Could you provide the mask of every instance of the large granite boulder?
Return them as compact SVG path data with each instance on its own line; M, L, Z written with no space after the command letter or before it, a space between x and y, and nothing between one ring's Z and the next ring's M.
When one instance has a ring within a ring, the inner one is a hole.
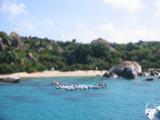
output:
M35 58L31 52L29 52L28 54L28 58L31 60L36 61L38 60Z
M150 76L160 76L160 69L148 69L147 72L148 72Z
M94 40L91 42L91 44L96 45L102 44L105 45L109 46L109 43L107 42L108 41L102 38L99 38Z
M0 77L0 82L11 83L19 83L20 79L19 77Z
M0 51L1 51L5 50L6 46L6 45L3 44L2 38L0 38Z
M106 71L103 75L103 77L108 78L118 78L118 77L115 73L108 71Z
M110 49L111 50L115 51L114 46L113 48L113 44L102 38L100 38L93 40L91 43L91 45L99 46L100 45L104 45Z
M142 73L142 69L140 65L136 62L126 61L124 61L124 62L111 68L110 71L116 74L120 77L122 77L126 79L134 79L135 78Z
M10 35L9 35L12 41L12 46L17 47L19 49L26 49L26 47L21 39L20 35L19 35L15 32L11 32Z

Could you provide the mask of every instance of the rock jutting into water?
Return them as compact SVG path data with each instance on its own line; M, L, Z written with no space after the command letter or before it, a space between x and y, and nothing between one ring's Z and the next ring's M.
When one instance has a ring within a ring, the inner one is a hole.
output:
M61 83L57 81L53 81L52 84L58 89L73 90L82 90L95 89L99 89L106 88L107 87L105 83L99 83L95 85L88 85L74 84L67 84Z
M111 72L115 73L116 74L120 77L122 77L126 79L134 79L139 75L142 73L142 69L140 65L136 62L128 61L124 61L124 62L111 68L110 71Z
M0 82L13 83L19 83L20 79L19 77L1 77L0 80Z
M108 71L106 71L103 75L103 77L108 78L118 78L118 77L115 73Z
M143 73L144 76L160 76L160 69L147 69L149 70L145 70Z

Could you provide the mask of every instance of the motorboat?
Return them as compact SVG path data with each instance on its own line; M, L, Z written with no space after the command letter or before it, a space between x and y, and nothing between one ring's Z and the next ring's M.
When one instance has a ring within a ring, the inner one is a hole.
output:
M151 104L147 104L145 107L145 113L148 119L151 120L160 120L160 106L153 105Z

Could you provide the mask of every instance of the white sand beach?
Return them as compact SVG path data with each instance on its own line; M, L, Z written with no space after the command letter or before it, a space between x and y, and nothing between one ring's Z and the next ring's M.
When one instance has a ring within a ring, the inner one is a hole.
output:
M58 71L49 71L39 72L29 73L23 72L11 74L5 75L0 75L0 77L18 77L22 78L37 77L70 77L74 76L72 77L77 76L101 76L107 71L103 70L104 71L96 70L88 70L84 71L68 71L64 72Z

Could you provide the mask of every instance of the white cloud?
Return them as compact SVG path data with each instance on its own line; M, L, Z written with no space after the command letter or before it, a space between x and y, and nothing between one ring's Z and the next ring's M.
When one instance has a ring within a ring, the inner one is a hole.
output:
M24 24L26 27L27 28L31 30L35 29L34 28L34 26L32 22L33 21L26 20Z
M22 34L34 36L45 37L50 37L50 38L54 36L52 36L52 32L54 29L54 25L55 25L53 21L54 20L48 19L44 19L41 21L38 20L40 19L33 17L35 18L31 17L33 18L26 18L17 20L17 22L14 21L10 24L12 24L12 28L14 28L14 32L15 31Z
M145 8L145 6L143 2L141 1L143 0L103 0L106 4L110 5L115 9L122 9L131 13L134 13L144 8Z
M49 19L43 18L43 21L38 21L40 20L36 19L34 24L38 27L40 27L44 29L49 28L53 28L55 25L54 21L51 19Z
M103 38L107 40L107 41L119 43L137 42L140 40L150 41L153 40L159 40L160 36L160 30L153 28L145 28L141 27L137 28L127 28L123 27L123 28L116 27L111 23L105 24L101 24L98 26L93 28L89 27L85 24L80 23L75 25L75 26L76 27L71 29L74 30L67 33L68 32L62 34L62 39L67 40L65 39L71 40L74 38L76 38L78 42L88 43L92 41L94 39L99 38Z
M49 19L47 22L48 26L53 27L54 27L55 24L53 20Z
M110 24L102 24L100 28L103 30L101 31L104 31L110 34L114 32L114 25L113 27L112 23L108 23Z
M155 14L158 18L160 15L160 0L155 0L154 4L155 8Z
M72 31L65 31L65 33L62 33L61 38L61 39L66 40L66 39L69 40L73 40L71 39L76 38L78 42L85 43L91 42L89 41L92 39L98 38L97 37L97 33L94 32L96 31L94 31L85 24L83 23L76 23L71 30Z
M9 23L10 29L11 31L15 31L23 35L31 35L43 37L47 37L51 35L51 30L52 32L55 25L55 24L53 20L48 18L37 18L37 17L32 15L28 10L26 5L24 3L20 2L16 2L16 0L0 0L0 12L4 14L4 16Z
M65 39L72 40L74 38L76 38L78 42L84 43L88 43L97 38L105 38L110 39L110 33L111 35L114 31L114 25L113 27L112 23L106 24L101 24L97 27L92 28L83 23L76 23L74 27L73 26L72 31L67 32L63 33L61 37L63 38L61 39L67 40Z
M111 40L118 43L123 43L134 42L138 42L140 40L151 41L155 40L159 40L160 36L160 32L157 28L157 30L153 28L154 29L150 28L138 28L134 29L130 28L124 28L126 29L120 28L122 29L117 29L111 34L110 35Z
M23 15L27 13L26 6L24 3L18 3L8 0L10 1L2 1L0 11L8 15L9 18L15 18L21 15Z
M135 30L134 34L133 32L134 36L135 36L139 38L141 38L147 40L156 40L160 38L160 31L158 30L153 29L155 30L152 29L147 29L143 28L141 29Z

